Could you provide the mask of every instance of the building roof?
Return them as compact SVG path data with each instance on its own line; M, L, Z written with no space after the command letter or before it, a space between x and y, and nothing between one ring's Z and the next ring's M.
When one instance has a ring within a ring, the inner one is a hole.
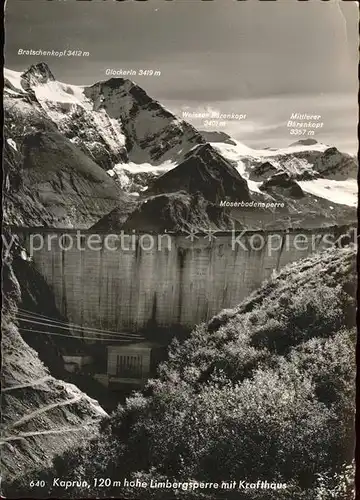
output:
M164 346L158 343L149 341L142 341L138 342L133 342L119 345L119 344L108 345L106 346L108 350L115 349L117 350L129 348L148 348L150 349L155 348L159 348L164 347Z

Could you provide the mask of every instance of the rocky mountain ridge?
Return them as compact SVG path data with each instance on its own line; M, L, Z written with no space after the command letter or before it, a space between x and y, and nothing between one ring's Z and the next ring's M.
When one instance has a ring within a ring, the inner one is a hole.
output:
M4 135L4 173L5 179L4 192L4 223L19 225L45 225L59 227L87 227L118 205L120 201L128 198L117 183L107 175L104 170L70 140L62 134L57 123L51 120L39 105L36 96L27 93L23 95L19 93L14 96L5 92L4 99L5 120Z
M38 352L25 341L18 317L20 304L23 298L20 284L13 267L13 258L8 256L3 262L2 283L3 287L2 332L2 420L0 444L1 448L1 464L2 478L6 482L10 482L35 469L46 465L50 466L55 455L72 447L75 439L84 440L97 435L100 421L107 415L98 402L90 397L73 384L57 378L49 370L50 353L51 349L47 350L48 367L40 360ZM43 334L43 340L48 341Z
M6 211L6 218L10 223L23 224L88 227L100 221L103 226L109 212L119 214L118 226L134 220L132 214L136 210L144 214L152 207L145 219L164 215L165 206L173 205L168 214L176 214L176 206L183 206L185 193L187 198L186 207L191 197L200 196L205 200L198 208L214 204L215 209L223 201L285 202L281 212L269 210L274 223L285 215L290 222L296 212L296 219L306 226L309 207L319 207L317 220L321 225L345 218L354 219L357 163L353 157L313 140L301 141L283 150L256 150L249 148L222 132L201 132L166 109L134 82L119 77L82 87L58 82L46 64L38 63L23 73L5 70L5 98L7 154L13 164L9 169ZM259 189L271 176L287 173L304 195L296 201L290 195L295 190ZM252 228L262 227L264 212L251 210L246 213L246 223ZM239 211L231 214L229 229L242 218ZM220 229L227 218L216 218L209 222ZM179 228L179 218L168 219L171 229ZM193 223L190 215L182 223L183 229ZM199 220L208 221L205 210Z

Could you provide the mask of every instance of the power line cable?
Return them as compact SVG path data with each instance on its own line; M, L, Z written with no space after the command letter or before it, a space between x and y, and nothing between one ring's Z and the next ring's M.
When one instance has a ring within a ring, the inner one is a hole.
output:
M143 338L143 336L139 334L128 332L130 333L122 332L116 332L108 330L104 330L90 327L82 326L72 323L51 319L51 317L47 316L37 313L33 313L24 309L18 308L20 312L16 315L23 320L28 319L32 319L41 321L45 323L49 323L51 324L46 326L52 326L52 324L56 326L63 327L67 329L83 330L85 331L92 332L117 336L129 336L133 338L140 337L138 338Z
M57 333L51 332L41 331L37 330L27 329L20 327L19 329L24 332L27 332L44 334L52 336L59 336L69 338L78 339L85 340L83 339L90 340L99 340L104 341L104 340L108 341L119 342L128 342L131 340L121 339L123 340L115 339L110 339L108 338L106 339L94 337L82 337L76 336Z
M23 322L39 325L41 326L50 327L56 329L60 329L70 331L76 330L76 328L64 327L36 321L30 319L18 318ZM118 337L120 340L120 338L124 340L140 340L145 338L143 337L133 337L130 335L123 335L114 333L113 337ZM100 332L93 336L96 337L96 335L100 336L101 335L104 340L106 340L106 336L112 335L108 333L102 333ZM89 334L94 333L85 329L82 331Z
M77 330L81 332L88 333L94 333L94 336L99 335L106 336L110 336L122 338L137 339L141 339L145 337L139 336L134 337L130 334L123 334L115 332L113 334L105 332L97 331L99 332L94 332L85 328L76 328L65 326L60 326L56 324L51 324L46 322L40 321L36 321L34 319L18 316L18 318L20 321L39 325L56 329L61 329L71 331Z

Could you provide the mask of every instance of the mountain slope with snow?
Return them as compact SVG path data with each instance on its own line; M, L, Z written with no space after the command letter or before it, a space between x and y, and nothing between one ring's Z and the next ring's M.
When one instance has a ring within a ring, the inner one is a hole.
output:
M205 143L205 138L192 126L183 120L179 119L163 107L160 103L148 96L144 90L130 80L119 78L113 78L104 82L99 82L92 86L84 89L84 94L91 99L96 110L104 110L110 118L121 122L124 135L126 139L125 144L130 161L138 164L149 163L156 166L170 160L178 164L195 145Z
M279 172L285 172L291 175L301 186L304 191L334 203L354 207L357 203L357 162L350 154L340 152L335 148L329 148L326 144L316 143L307 144L297 143L280 150L256 150L237 142L236 146L223 143L212 143L213 147L219 151L224 157L232 161L236 162L239 173L247 180L250 191L256 191L265 179Z
M182 163L153 182L149 189L150 194L158 194L166 192L174 192L183 190L190 194L200 193L206 199L214 203L220 204L221 201L230 198L235 198L239 201L243 200L245 201L250 200L249 190L246 182L241 176L232 163L227 160L208 144L204 144L194 149Z
M31 67L23 74L4 69L5 94L14 95L12 88L16 88L20 95L29 95L33 97L33 106L41 110L47 118L56 124L59 131L72 142L80 147L84 153L104 168L109 168L116 162L126 160L125 137L122 132L120 123L110 118L103 109L96 110L92 101L85 96L83 87L71 85L56 81L47 65L41 63ZM12 86L9 90L8 81Z
M128 198L127 194L122 192L118 184L97 164L61 133L55 123L49 119L33 100L33 96L25 95L11 97L4 95L5 120L4 135L4 160L3 165L5 181L4 188L4 222L17 225L43 225L61 227L87 227L114 208L122 200Z
M207 203L231 202L248 199L259 202L281 202L283 209L267 209L275 226L277 217L293 220L306 225L309 218L320 225L356 219L357 187L356 181L357 163L355 158L314 140L301 140L284 149L252 149L221 132L200 132L191 125L170 112L132 81L121 78L113 78L87 86L76 86L57 81L46 64L40 62L22 73L9 70L4 70L6 120L9 124L6 151L17 148L8 155L20 158L29 152L29 142L33 145L30 156L23 158L21 169L11 177L12 185L7 191L13 223L21 223L25 216L16 217L16 211L26 204L25 214L35 205L37 212L29 218L52 225L54 210L58 215L56 224L76 223L88 227L100 219L104 221L107 213L120 214L119 224L124 222L133 211L139 209L143 215L149 209L142 205L150 196L173 195L164 199L164 208L158 201L151 203L153 218L155 206L163 213L165 206L184 206L184 198L174 199L174 193L181 191L190 196L201 195ZM269 219L264 210L238 210L232 211L235 221L246 220L254 229ZM33 190L12 200L14 187L25 183L35 182ZM293 185L290 191L271 179L279 174L288 174ZM71 211L81 212L80 217L70 217L66 199L71 201ZM304 194L296 200L291 194L295 191ZM82 171L80 183L72 180L79 175ZM87 169L97 174L85 175ZM51 163L58 166L54 169L48 168ZM90 177L91 185L85 185Z
M123 230L127 232L134 230L141 231L164 233L164 232L185 231L190 232L195 229L200 231L210 229L215 230L228 230L233 228L234 224L230 216L230 210L226 210L206 200L200 195L193 196L183 191L161 194L149 197L134 210L129 216L126 221L122 222L122 213L117 209L115 209L95 224L91 229L95 231L102 230L116 232Z
M129 160L135 164L149 163L156 166L168 161L178 164L194 146L206 142L204 138L192 125L178 118L163 107L160 103L148 96L144 90L128 79L114 78L96 83L91 86L74 86L57 81L45 62L32 66L23 73L4 69L5 92L8 96L23 95L31 95L35 104L57 125L59 131L105 168L110 169L117 163L125 163Z

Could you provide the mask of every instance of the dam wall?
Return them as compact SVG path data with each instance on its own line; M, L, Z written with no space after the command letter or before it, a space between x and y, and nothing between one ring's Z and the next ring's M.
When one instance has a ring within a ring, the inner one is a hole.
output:
M126 245L116 245L106 233L96 233L97 246L89 245L91 237L94 241L94 233L58 229L28 228L16 230L20 240L30 254L36 267L53 291L58 309L75 324L114 331L138 331L149 326L160 327L180 326L191 327L209 319L223 309L234 307L279 269L312 253L329 248L329 240L337 234L337 229L299 230L270 232L216 233L214 237L199 234L193 241L184 234L152 235L155 245L150 249L149 239L151 235L132 235ZM78 245L70 245L70 238L75 239L77 233Z

